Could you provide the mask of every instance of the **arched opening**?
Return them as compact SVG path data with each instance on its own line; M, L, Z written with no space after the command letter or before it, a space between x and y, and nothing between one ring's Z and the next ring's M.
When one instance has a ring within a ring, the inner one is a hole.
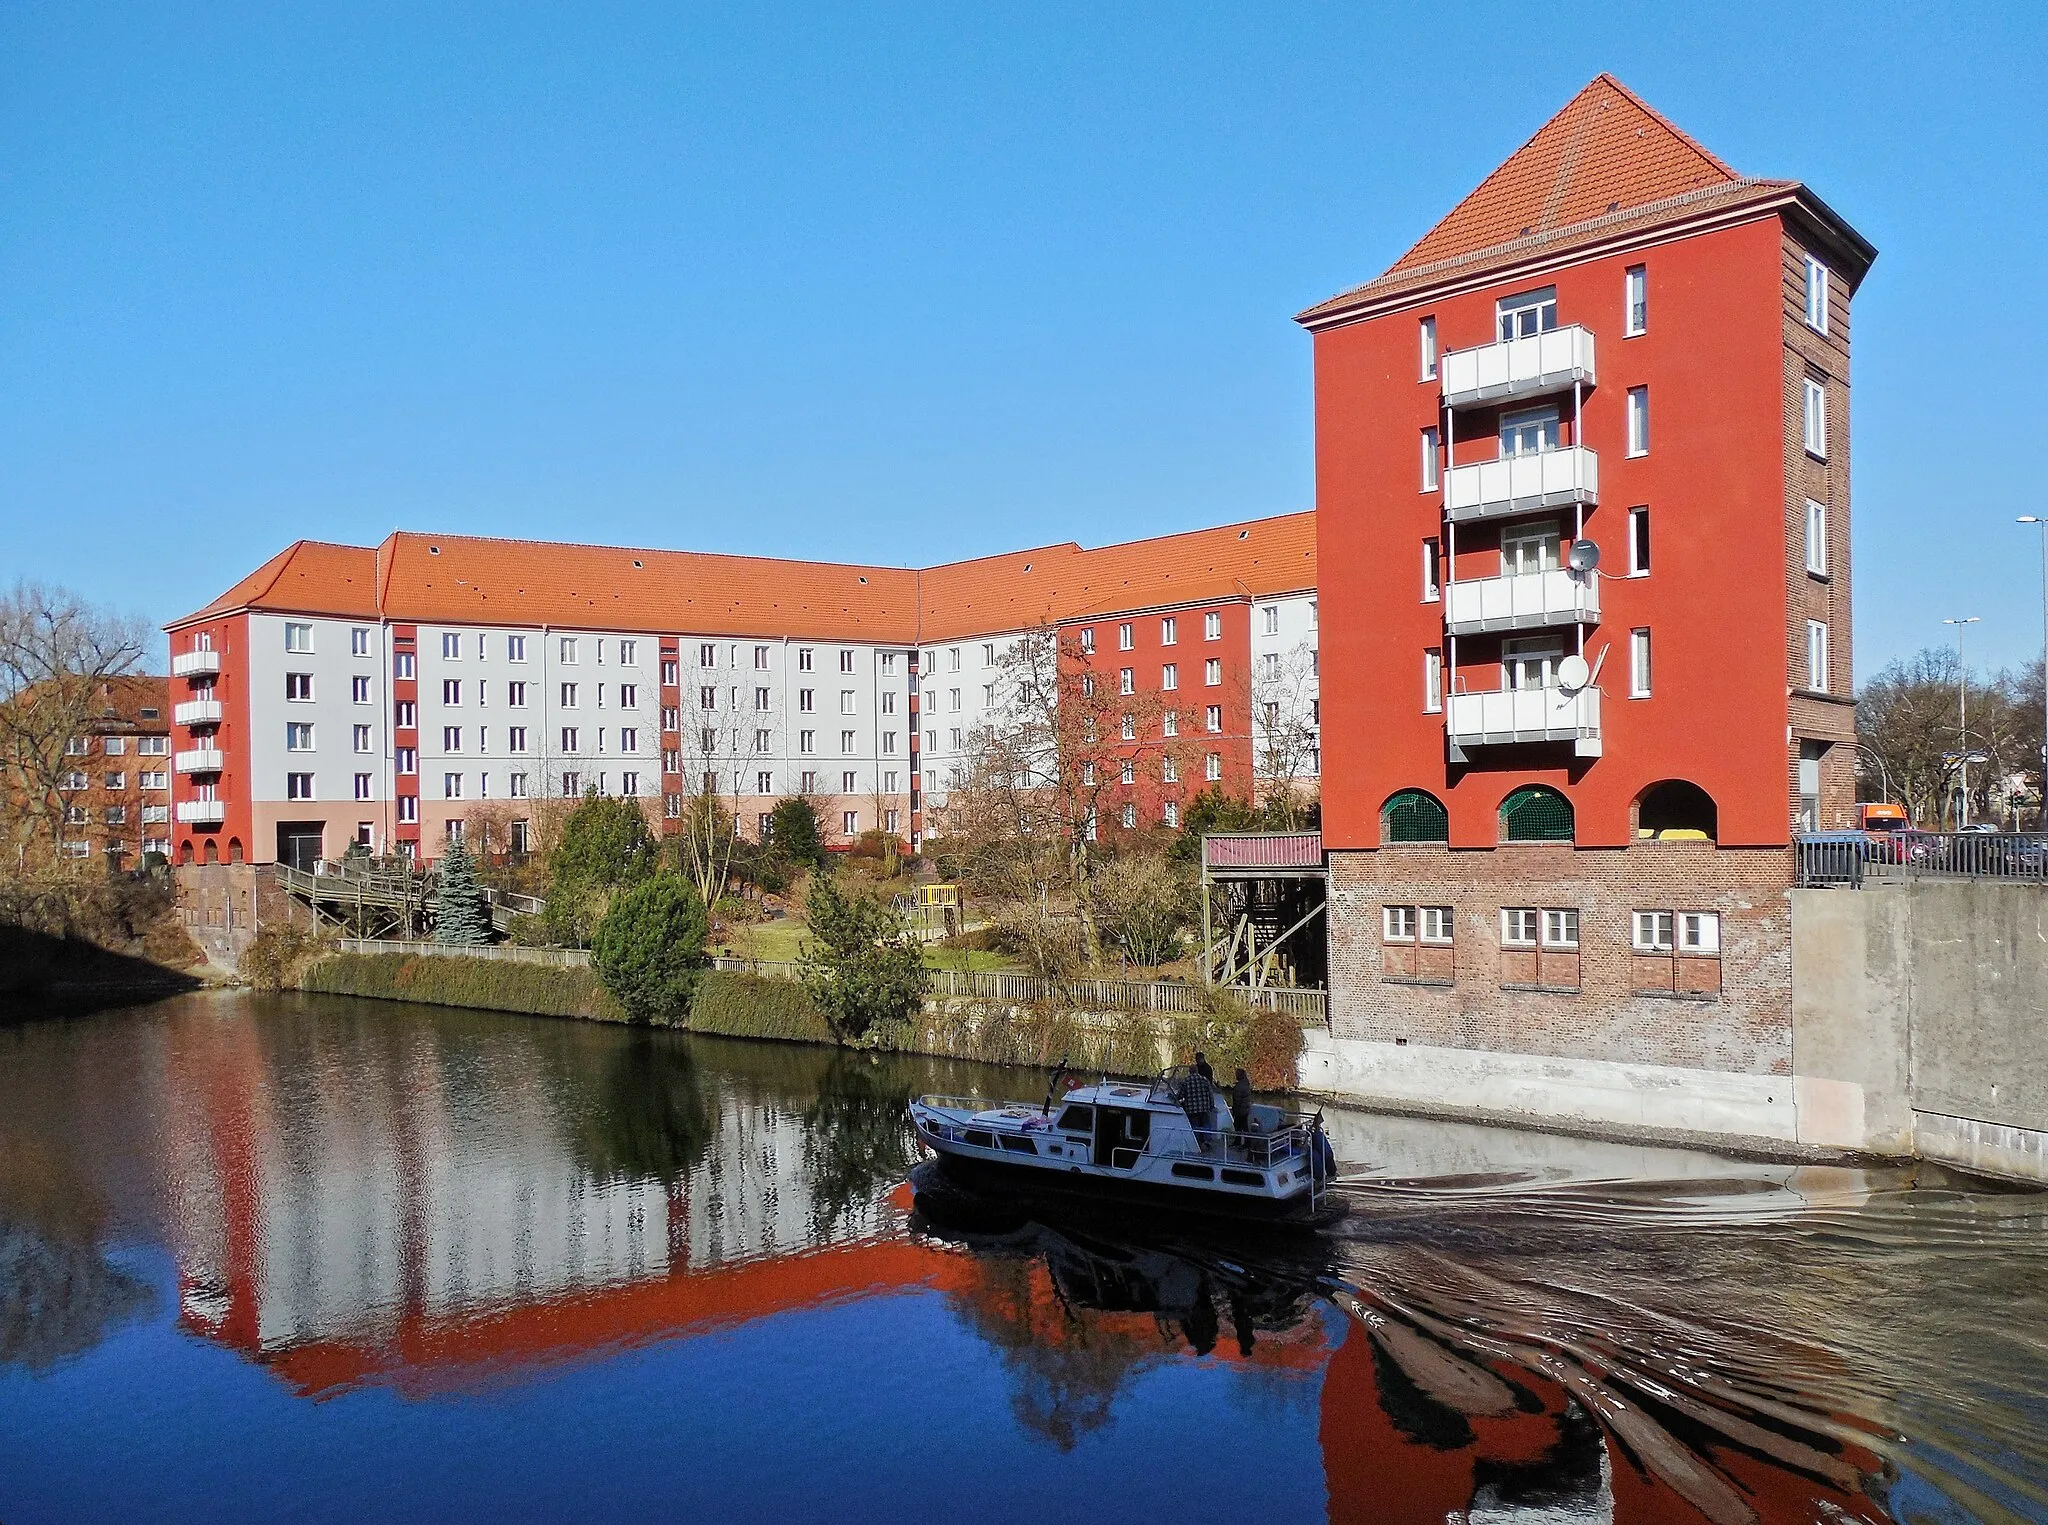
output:
M243 848L238 838L231 838L229 844L229 863L234 864L240 864L244 861Z
M1575 834L1575 819L1572 805L1560 792L1547 786L1527 785L1515 789L1504 800L1500 808L1500 839L1504 842L1572 842Z
M189 838L180 845L179 854L179 864L184 865L191 865L194 861L194 848Z
M1649 786L1638 795L1636 803L1636 834L1637 839L1708 841L1717 841L1717 807L1709 794L1696 784L1683 780L1667 780Z
M1421 789L1405 789L1397 792L1388 798L1381 812L1382 842L1387 843L1443 844L1448 842L1448 816L1446 807L1433 795Z
M205 844L203 852L203 861L207 864L215 864L219 862L219 858L217 845L210 837Z

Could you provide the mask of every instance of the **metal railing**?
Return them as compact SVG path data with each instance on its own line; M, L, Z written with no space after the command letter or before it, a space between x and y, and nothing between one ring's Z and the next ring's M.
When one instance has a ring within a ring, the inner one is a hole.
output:
M1964 879L2048 883L2048 834L1993 832L1930 832L1909 830L1892 832L1838 831L1794 836L1795 882L1799 887L1861 887L1869 883L1933 879Z
M934 970L931 974L931 994L1026 1004L1052 1003L1087 1010L1124 1010L1193 1014L1205 1009L1204 987L1190 983L1087 978L1058 982L1023 973ZM1224 987L1251 1005L1320 1024L1327 1022L1328 996L1322 989ZM713 968L789 980L802 978L799 964L716 956L712 961Z

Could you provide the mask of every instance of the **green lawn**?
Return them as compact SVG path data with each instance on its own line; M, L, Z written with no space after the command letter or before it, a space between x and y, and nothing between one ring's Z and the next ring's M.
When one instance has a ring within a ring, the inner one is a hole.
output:
M730 947L734 956L769 962L795 962L809 930L799 918L788 917L734 930L728 938L714 944L714 948ZM987 952L967 952L927 945L925 952L926 964L935 969L977 973L1020 972L1024 966L1003 955Z

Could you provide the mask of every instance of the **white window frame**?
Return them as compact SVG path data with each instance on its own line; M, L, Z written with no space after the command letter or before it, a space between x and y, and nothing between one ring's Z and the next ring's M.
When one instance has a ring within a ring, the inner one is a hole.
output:
M1211 658L1205 662L1204 686L1220 686L1223 680L1221 659Z
M1441 568L1442 544L1438 537L1428 537L1422 543L1422 602L1427 603L1440 602L1442 585Z
M461 659L461 635L457 632L442 632L441 637L441 659L452 661Z
M1829 311L1828 266L1809 253L1806 257L1805 323L1821 335L1829 333Z
M1419 319L1420 382L1430 382L1439 378L1439 354L1436 319L1433 315Z
M1420 430L1421 472L1419 491L1427 493L1439 490L1441 485L1440 466L1440 433L1437 427L1432 426Z
M1638 386L1628 389L1626 396L1626 455L1631 458L1646 456L1650 449L1650 432L1648 386Z
M1540 918L1540 946L1551 949L1576 951L1580 945L1580 911L1575 908L1542 908Z
M1831 692L1829 683L1830 669L1829 630L1825 621L1810 619L1806 621L1807 691L1817 693Z
M350 655L359 657L371 655L369 638L370 634L368 627L352 627L350 633Z
M1802 416L1803 447L1808 456L1825 461L1828 453L1827 426L1827 390L1824 380L1810 375L1804 378Z
M1502 907L1500 913L1500 941L1503 948L1533 948L1538 946L1540 919L1539 909L1532 907Z
M1160 645L1164 646L1177 645L1177 618L1173 616L1166 616L1161 619Z
M1209 611L1204 613L1204 640L1217 640L1221 638L1222 632L1222 617L1220 611Z
M1280 634L1280 611L1278 606L1274 604L1262 605L1263 635L1276 636Z
M1420 906L1418 910L1418 937L1420 942L1427 945L1442 946L1450 945L1454 940L1455 915L1452 906Z
M1441 713L1443 708L1443 654L1441 648L1431 647L1424 651L1424 713L1431 714Z
M1518 296L1496 299L1496 332L1501 342L1555 330L1558 325L1558 310L1555 285L1523 293ZM1508 332L1502 329L1509 319L1532 310L1537 314L1536 326L1527 334L1522 333L1519 321L1508 325Z
M1118 624L1118 650L1131 650L1134 646L1134 625L1128 622Z
M1382 941L1390 943L1414 943L1417 939L1417 907L1410 905L1397 905L1390 904L1382 906Z
M1669 954L1674 951L1675 937L1675 917L1673 912L1658 910L1637 910L1632 913L1631 947L1635 952L1649 954Z
M1204 768L1205 780L1211 782L1219 781L1222 776L1222 761L1221 754L1212 752L1206 755Z
M1624 338L1640 336L1647 332L1647 273L1645 264L1627 267L1624 273Z
M311 801L317 799L316 775L311 772L291 772L286 775L287 787L286 792L288 801Z
M1630 631L1630 698L1649 698L1653 691L1653 655L1650 628L1636 627Z
M1826 503L1808 497L1805 506L1805 531L1804 562L1806 573L1817 578L1827 578L1829 569L1827 549L1828 525L1828 509Z
M506 657L509 662L522 663L526 661L526 637L522 634L509 634L506 638Z
M1650 524L1650 511L1648 506L1640 505L1628 509L1628 531L1629 577L1645 577L1649 575L1653 558Z
M1677 937L1677 951L1682 954L1697 956L1719 956L1721 949L1720 914L1715 912L1684 912L1678 914Z
M287 722L286 751L291 752L309 752L315 750L315 731L313 722Z
M1177 691L1177 663L1167 663L1162 666L1161 686L1163 691Z
M284 625L284 650L291 654L311 654L315 651L313 623L287 621Z

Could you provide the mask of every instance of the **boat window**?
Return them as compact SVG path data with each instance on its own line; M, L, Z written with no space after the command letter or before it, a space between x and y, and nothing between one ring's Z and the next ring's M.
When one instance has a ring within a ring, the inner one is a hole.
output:
M1177 1177L1204 1180L1214 1180L1215 1176L1214 1170L1211 1166L1181 1162L1176 1162L1171 1168L1172 1174Z
M1065 1107L1058 1121L1058 1126L1066 1130L1085 1133L1093 1130L1093 1108L1087 1105L1076 1104Z
M996 1146L995 1138L989 1130L969 1129L964 1132L964 1141L970 1145L987 1148L992 1148Z
M1006 1151L1034 1155L1038 1152L1032 1139L1019 1135L1006 1135L1000 1137L1001 1147Z
M1222 1172L1222 1178L1226 1183L1247 1186L1262 1187L1266 1184L1264 1176L1258 1172L1226 1167Z

